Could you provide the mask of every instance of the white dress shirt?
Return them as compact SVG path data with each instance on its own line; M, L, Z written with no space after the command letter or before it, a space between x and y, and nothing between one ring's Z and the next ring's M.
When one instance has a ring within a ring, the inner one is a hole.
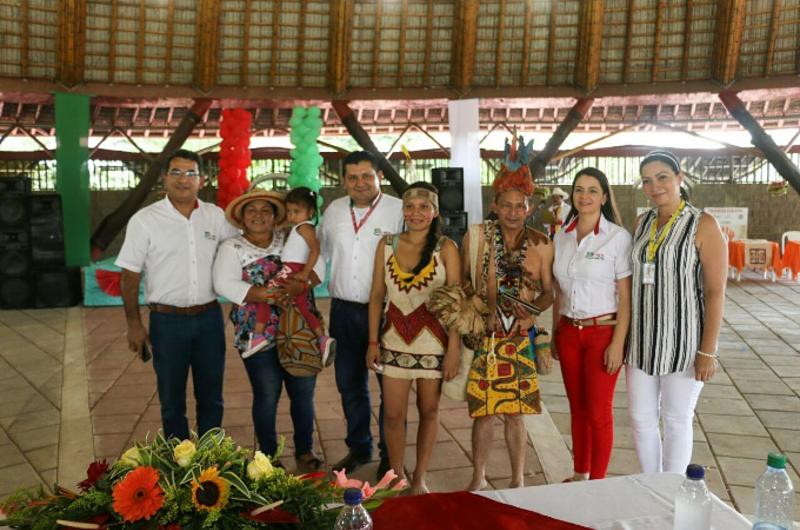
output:
M555 257L553 270L562 294L561 304L559 314L574 319L586 319L616 312L618 307L618 297L616 281L632 275L631 255L632 237L624 228L610 222L601 215L598 225L577 244L577 218L554 236Z
M220 247L213 266L213 278L215 291L237 305L243 304L246 296L253 284L242 279L242 271L249 264L267 256L280 256L287 238L287 233L283 231L276 231L269 247L262 248L252 244L243 236L232 238L224 242ZM326 268L324 260L318 259L313 269L319 278L324 280Z
M351 208L351 199L346 196L332 202L325 212L320 233L320 242L323 256L332 263L328 289L331 297L353 302L364 303L369 302L376 248L381 238L386 235L401 233L403 227L402 200L380 193L373 203L374 209L357 232L354 227L353 214L356 219L356 224L360 223L368 213L370 208Z
M120 267L136 273L146 271L145 282L145 302L187 307L209 303L217 298L212 286L212 267L219 244L240 232L226 221L224 212L218 206L198 200L189 220L177 210L169 199L165 198L138 211L128 222L124 243L115 263Z

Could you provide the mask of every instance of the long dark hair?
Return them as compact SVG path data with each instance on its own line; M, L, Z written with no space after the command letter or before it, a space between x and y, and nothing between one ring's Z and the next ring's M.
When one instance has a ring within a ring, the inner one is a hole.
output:
M318 222L317 193L306 187L298 187L291 190L286 196L284 200L285 204L294 204L306 207L312 213L310 218L313 222L313 226L317 226Z
M601 207L601 213L608 221L621 226L621 220L612 191L606 176L601 170L593 167L588 167L580 170L575 176L572 183L572 187L570 195L570 199L572 203L572 208L569 213L565 222L565 226L569 224L578 214L574 197L575 184L580 176L589 176L595 178L600 184L602 192L607 196L608 200Z
M442 237L440 215L433 218L426 237L425 244L422 250L419 261L412 271L415 276L421 272L427 265L430 261L438 241ZM418 188L430 191L438 195L438 191L436 187L429 183L425 182L416 182L410 185L408 189Z

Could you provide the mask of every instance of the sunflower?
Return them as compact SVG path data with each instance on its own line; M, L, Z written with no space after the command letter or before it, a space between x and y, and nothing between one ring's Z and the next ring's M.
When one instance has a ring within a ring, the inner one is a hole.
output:
M148 520L155 515L162 506L164 501L164 491L158 484L159 474L154 468L146 466L140 466L127 474L124 479L115 485L113 491L113 509L122 516L126 522L133 522L143 518Z
M193 480L192 485L192 499L197 509L212 511L222 508L226 502L229 488L228 484L224 479L220 478L218 470L215 467L204 470L198 479Z

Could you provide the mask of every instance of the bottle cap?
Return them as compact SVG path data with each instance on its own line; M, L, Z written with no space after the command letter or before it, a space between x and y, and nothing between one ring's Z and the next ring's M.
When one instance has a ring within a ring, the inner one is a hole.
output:
M347 488L344 492L344 500L345 504L350 505L357 505L361 503L362 499L362 491L357 488Z
M703 466L696 464L689 464L686 471L686 475L689 479L698 480L703 479L705 474L705 470Z
M770 467L782 469L786 468L787 459L786 455L779 453L769 453L768 457L767 464Z

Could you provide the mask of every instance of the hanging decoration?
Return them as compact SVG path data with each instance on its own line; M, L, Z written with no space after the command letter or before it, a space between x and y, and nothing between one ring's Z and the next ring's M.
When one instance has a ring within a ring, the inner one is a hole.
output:
M767 189L769 194L774 197L786 195L788 191L788 182L784 180L774 181L770 182Z
M301 106L296 106L293 110L289 123L291 128L290 133L290 140L294 147L290 153L292 160L290 168L290 175L287 181L288 185L293 188L300 187L306 187L318 193L322 186L322 182L319 177L319 169L323 163L323 159L316 141L320 136L323 124L320 107L312 106L307 109ZM322 195L317 196L317 208L321 207L323 202Z
M242 108L224 109L221 114L220 133L222 140L220 144L217 205L223 209L234 199L248 190L250 183L246 172L252 163L251 153L249 147L250 143L252 118L251 114Z

